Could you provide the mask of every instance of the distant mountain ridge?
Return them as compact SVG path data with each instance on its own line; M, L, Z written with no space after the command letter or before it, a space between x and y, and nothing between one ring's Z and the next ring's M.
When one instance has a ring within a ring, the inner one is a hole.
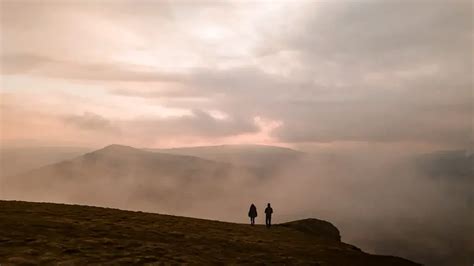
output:
M87 153L76 158L49 165L15 176L5 178L3 184L8 190L4 191L4 197L15 199L79 203L132 208L136 206L151 206L170 205L177 209L196 198L205 199L225 192L227 184L238 182L246 182L246 177L256 177L259 173L254 172L252 168L238 167L228 163L218 162L192 156L151 152L127 146L113 144L93 152ZM198 194L203 190L209 191L205 194Z
M305 154L304 153L287 148L275 146L261 145L223 145L215 146L183 147L164 149L134 148L129 146L116 144L105 146L110 150L120 147L127 147L134 149L157 152L162 153L193 156L215 161L237 164L252 167L270 168L286 160L291 161ZM36 147L12 148L0 148L0 176L10 176L24 173L51 164L73 159L82 155L96 151L92 148L80 147Z
M180 148L162 149L147 149L154 152L161 152L171 154L186 155L195 156L211 160L230 163L238 165L261 168L270 175L279 169L300 159L301 159L307 155L303 152L284 147L261 145L220 145L216 146L184 147Z

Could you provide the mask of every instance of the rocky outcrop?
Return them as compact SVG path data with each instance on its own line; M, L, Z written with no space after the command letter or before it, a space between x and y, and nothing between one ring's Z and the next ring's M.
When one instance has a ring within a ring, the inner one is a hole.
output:
M278 226L288 227L293 229L299 231L312 235L312 236L339 241L341 240L340 232L334 225L326 221L313 218L299 220L281 224Z

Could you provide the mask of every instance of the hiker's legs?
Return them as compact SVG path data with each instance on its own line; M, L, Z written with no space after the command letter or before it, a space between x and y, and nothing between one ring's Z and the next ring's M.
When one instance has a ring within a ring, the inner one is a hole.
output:
M251 225L254 225L255 223L255 217L250 217L251 221Z

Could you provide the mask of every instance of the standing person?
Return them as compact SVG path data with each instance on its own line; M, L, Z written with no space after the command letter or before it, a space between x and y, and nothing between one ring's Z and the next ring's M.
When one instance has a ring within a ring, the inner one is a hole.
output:
M266 226L269 228L271 225L271 219L273 211L273 209L271 207L270 203L268 203L266 209L265 208L266 220L265 218Z
M252 203L249 210L248 215L250 217L251 225L253 226L255 223L255 219L257 216L257 211L256 206Z

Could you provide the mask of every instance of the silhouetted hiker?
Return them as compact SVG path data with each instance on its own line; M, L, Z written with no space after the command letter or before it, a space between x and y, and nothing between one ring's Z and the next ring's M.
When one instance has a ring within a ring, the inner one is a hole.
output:
M266 221L266 226L269 227L271 226L271 218L273 211L273 210L270 205L270 203L268 203L266 208L265 211L266 216L265 223Z
M255 219L257 216L257 210L255 205L253 204L251 204L248 215L250 217L251 225L253 226L255 223Z

